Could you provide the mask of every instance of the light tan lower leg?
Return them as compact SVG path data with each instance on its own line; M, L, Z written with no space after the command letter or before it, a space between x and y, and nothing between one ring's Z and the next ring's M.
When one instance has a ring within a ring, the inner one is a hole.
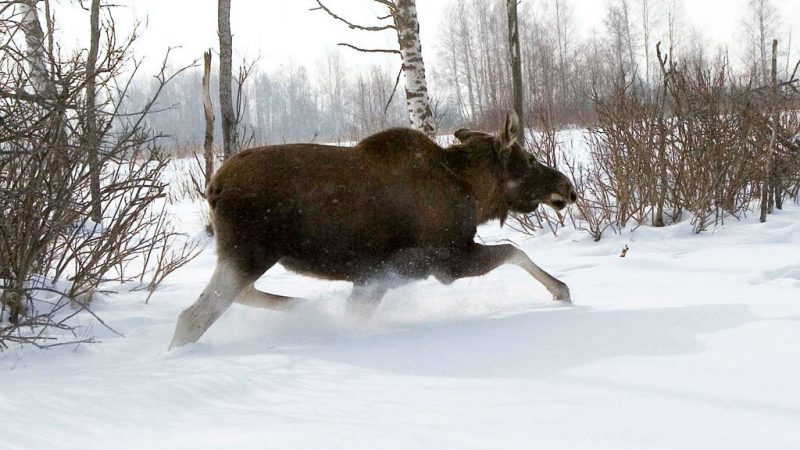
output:
M170 349L176 348L186 344L196 342L211 325L226 311L234 299L244 287L246 282L233 266L220 260L207 286L196 302L182 312L179 316L173 338L170 345Z
M554 277L542 269L537 265L521 250L515 249L511 256L504 263L517 265L525 270L534 278L542 284L553 296L554 300L563 301L570 301L570 293L567 285Z
M251 284L243 289L240 293L234 300L234 302L247 306L274 310L287 311L295 307L298 303L303 301L303 299L278 295L267 293L257 290L253 284Z

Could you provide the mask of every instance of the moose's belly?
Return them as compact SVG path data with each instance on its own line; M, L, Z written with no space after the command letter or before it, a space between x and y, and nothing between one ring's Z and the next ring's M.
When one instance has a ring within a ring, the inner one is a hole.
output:
M303 257L286 256L278 261L288 270L296 273L322 279L333 280L354 281L368 278L383 264L383 257L361 255L348 258L319 256Z

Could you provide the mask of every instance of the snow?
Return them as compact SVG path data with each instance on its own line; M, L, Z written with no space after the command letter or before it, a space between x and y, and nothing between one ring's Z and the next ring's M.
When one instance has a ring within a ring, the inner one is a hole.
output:
M214 269L214 244L166 281L145 306L146 291L123 291L99 297L92 310L125 337L117 336L84 314L78 316L86 334L97 336L103 343L43 351L15 347L0 354L0 448L158 449L211 448L481 449L485 448L610 449L782 449L797 448L800 435L800 205L790 204L760 225L754 216L696 236L687 222L659 229L643 227L594 242L587 234L570 229L528 237L491 223L480 230L481 239L488 243L509 239L523 248L535 262L570 285L574 306L552 303L546 290L515 266L503 267L486 276L444 286L431 279L389 292L374 320L366 323L348 318L343 311L349 284L304 278L274 267L258 282L261 289L310 299L293 312L279 313L234 305L197 343L172 352L166 352L178 313L196 299ZM180 219L201 229L200 206L182 201Z

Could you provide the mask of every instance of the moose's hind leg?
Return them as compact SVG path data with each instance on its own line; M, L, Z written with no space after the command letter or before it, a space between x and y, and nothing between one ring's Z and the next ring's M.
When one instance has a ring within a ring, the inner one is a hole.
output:
M254 282L254 277L241 270L228 259L220 259L217 264L216 268L208 284L196 302L182 312L179 316L169 349L173 349L197 341L212 324L225 312L233 301L248 284Z
M243 289L240 293L234 300L234 302L251 307L269 309L273 310L286 311L290 310L304 299L285 296L263 292L256 289L253 282Z
M347 302L347 310L348 314L364 318L372 317L380 304L382 298L388 290L388 285L378 281L373 282L355 282L352 290Z

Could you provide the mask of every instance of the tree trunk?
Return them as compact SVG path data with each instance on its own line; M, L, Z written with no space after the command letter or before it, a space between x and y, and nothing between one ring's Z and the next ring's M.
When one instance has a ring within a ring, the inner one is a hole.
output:
M218 30L220 49L220 66L219 73L220 107L222 122L223 144L223 154L225 161L235 153L236 132L235 123L235 119L232 100L232 38L230 24L230 12L231 0L218 0Z
M56 95L55 87L50 77L47 69L48 61L45 44L45 37L39 21L36 5L39 0L21 0L18 4L21 12L20 17L21 26L24 34L27 50L25 55L30 71L29 77L35 94L52 100Z
M763 83L766 83L769 78L769 70L767 65L766 38L767 31L765 6L763 0L762 0L757 3L757 10L759 34L759 47L761 59L761 71L763 78Z
M202 81L202 90L203 106L205 121L204 150L205 170L205 186L208 186L213 172L213 126L214 122L213 107L210 92L210 81L211 61L212 55L210 49L204 55L204 69Z
M561 105L558 120L565 120L569 113L568 108L568 96L567 55L568 50L567 35L567 13L563 0L556 0L554 3L558 58L558 70L559 98Z
M397 0L393 16L396 28L402 60L402 69L404 74L407 105L412 126L434 139L435 135L433 116L428 96L424 62L422 56L415 0Z
M635 54L633 48L632 24L630 16L630 7L627 0L623 0L621 3L623 9L625 38L627 42L628 54L631 70L632 79L634 82L638 82L638 67L637 69Z
M762 188L762 193L760 215L760 222L765 222L767 213L772 211L772 207L771 203L772 197L772 189L773 179L772 175L773 169L772 167L776 142L777 132L779 125L779 112L777 106L778 95L777 74L777 49L778 41L773 39L772 46L772 69L770 110L773 121L772 133L767 151Z
M90 170L90 201L91 205L90 218L96 224L102 224L102 211L100 185L100 177L101 165L98 152L100 144L98 141L96 111L96 68L100 35L99 22L99 0L92 0L90 8L90 42L86 65L86 107L85 148L88 153Z
M463 47L462 51L466 80L470 112L469 123L474 124L476 120L477 113L476 102L473 87L473 64L471 63L472 53L471 38L466 20L466 11L463 4L460 4L459 14L460 12L459 34Z
M520 125L518 135L518 143L524 147L525 137L523 94L521 60L517 14L517 0L507 0L508 26L508 32L512 77L513 107L519 118Z
M645 73L646 91L649 99L650 95L651 80L650 67L650 37L651 29L649 0L641 0L642 14L642 31L643 45L645 57Z
M23 57L28 67L27 77L35 97L53 102L52 107L57 109L53 119L58 124L58 128L63 128L63 105L56 104L57 90L48 70L49 57L45 43L45 35L39 21L37 6L38 0L21 0L16 4L19 8L20 27L24 35L26 47ZM20 318L26 311L28 294L25 288L29 277L28 271L33 265L29 259L40 252L30 251L20 257L13 267L3 267L0 271L9 278L0 298L0 305L7 305L9 309L9 321L13 324L18 324ZM64 138L63 133L55 138ZM28 261L19 261L19 259L28 259Z
M466 81L467 84L468 98L470 109L469 123L473 125L476 121L478 113L479 112L476 103L475 94L473 84L477 77L473 75L474 66L471 62L472 56L472 51L471 46L468 41L465 47L464 58ZM468 36L465 40L469 40Z
M664 218L664 207L666 202L668 187L666 147L667 143L667 136L672 133L672 127L667 127L669 120L666 116L666 100L668 93L668 81L665 74L661 94L657 101L658 109L658 116L657 120L658 132L658 151L657 155L658 163L658 167L656 176L657 190L657 208L653 223L654 227L662 227L665 225ZM659 61L661 59L659 51Z

